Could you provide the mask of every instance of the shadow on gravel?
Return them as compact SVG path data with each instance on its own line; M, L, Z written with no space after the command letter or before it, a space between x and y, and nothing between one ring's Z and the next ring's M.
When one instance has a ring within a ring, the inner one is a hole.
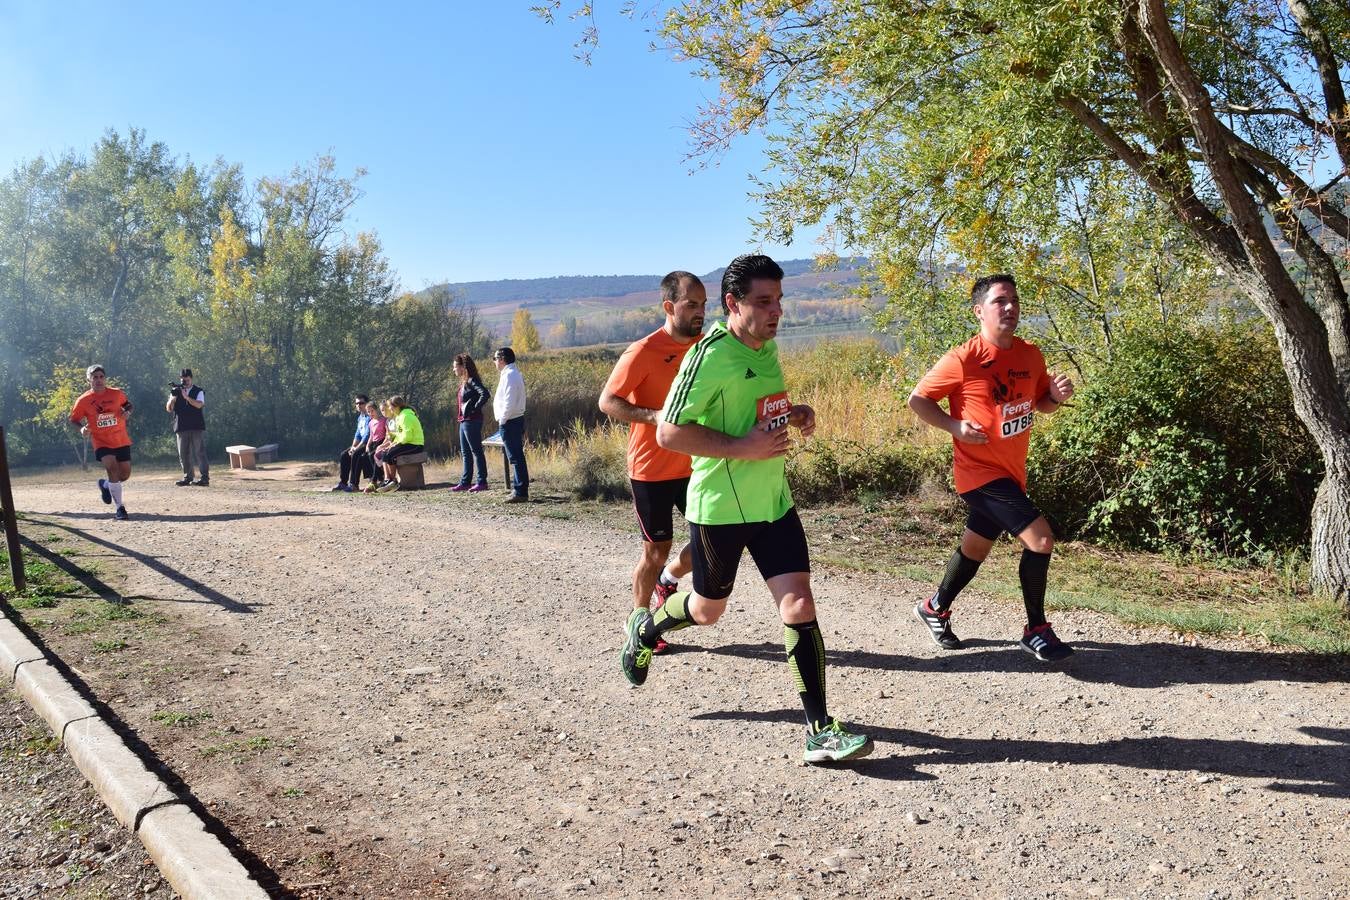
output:
M167 514L131 512L132 521L181 522L219 522L278 517L296 517L329 516L334 514L323 512L301 511L272 511L268 512L247 512L204 514ZM55 512L48 515L71 519L102 520L112 520L112 513L82 512ZM54 523L38 519L31 520L56 527Z
M885 671L928 673L995 674L1058 671L1075 680L1138 689L1158 688L1179 684L1204 685L1230 685L1269 681L1284 681L1314 683L1350 683L1350 658L1298 652L1227 650L1157 642L1144 643L1072 642L1076 654L1061 664L1041 664L1010 642L975 639L963 641L967 648L935 656L895 654L866 651L828 651L829 664ZM782 662L783 645L767 642L760 644L732 644L703 648L706 653Z
M162 562L158 558L143 554L91 534L81 529L55 522L33 519L46 527L61 529L84 540L124 556L134 559L189 590L207 602L213 603L230 612L251 614L255 611L253 606L231 598L205 585ZM127 602L127 598L123 597L104 583L67 560L26 538L20 540L34 553L55 564L110 602Z
M1039 763L1110 765L1154 771L1192 771L1240 777L1271 779L1267 790L1336 799L1350 799L1350 730L1305 725L1297 730L1324 743L1310 744L1271 743L1163 736L1117 739L1098 742L1047 741L1006 738L990 739L947 737L924 732L849 720L850 725L881 743L892 743L918 749L912 753L859 761L853 766L859 775L894 780L913 780L925 777L913 767L924 765L998 764L1007 761ZM694 720L777 721L800 725L800 710L782 709L771 711L722 711L694 715Z
M114 731L150 771L158 776L181 803L189 808L201 819L207 831L216 836L270 896L284 900L295 900L299 896L284 887L279 876L262 860L249 851L236 836L193 796L189 787L117 713L98 698L78 674L48 648L39 634L27 625L13 608L0 596L0 609L22 634L42 651L47 662L60 672L76 692L92 706L100 719ZM138 818L131 830L137 831L141 823ZM141 812L141 818L151 810Z

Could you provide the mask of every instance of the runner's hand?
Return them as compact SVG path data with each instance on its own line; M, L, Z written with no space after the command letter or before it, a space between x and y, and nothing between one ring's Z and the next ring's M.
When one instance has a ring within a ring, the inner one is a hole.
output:
M788 423L798 428L803 438L809 438L813 433L816 427L816 417L814 411L810 406L803 404L793 404Z
M739 439L737 458L756 460L764 460L786 455L790 446L787 427L770 430L766 419L760 419L748 433Z
M1074 385L1067 375L1050 373L1049 395L1057 404L1061 404L1068 400L1074 393Z
M962 442L974 444L987 444L989 439L982 426L975 422L968 420L962 420L957 423L957 427L953 429L952 434L955 439Z

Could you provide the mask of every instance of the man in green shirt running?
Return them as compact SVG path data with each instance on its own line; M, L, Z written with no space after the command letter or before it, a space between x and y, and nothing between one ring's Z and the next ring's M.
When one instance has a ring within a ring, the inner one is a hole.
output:
M804 707L808 728L804 759L808 762L833 762L864 757L874 749L870 737L849 732L826 712L824 647L811 588L808 544L785 477L785 456L789 448L788 426L797 427L806 438L815 430L815 413L809 406L789 403L774 340L782 313L782 269L765 255L744 255L732 261L722 277L722 305L727 316L685 357L658 420L658 445L693 457L686 516L691 525L693 592L675 592L653 615L648 609L635 609L628 620L620 662L625 675L634 686L644 684L656 641L665 633L696 625L713 625L725 612L743 552L748 549L779 608L789 667Z

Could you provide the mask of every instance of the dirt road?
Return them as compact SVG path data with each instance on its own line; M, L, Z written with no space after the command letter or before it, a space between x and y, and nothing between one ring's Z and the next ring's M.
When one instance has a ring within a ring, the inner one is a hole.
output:
M679 652L655 659L647 685L631 689L616 666L635 535L568 518L560 504L502 507L497 496L328 494L290 469L233 478L221 471L211 489L174 488L168 476L139 477L126 488L132 522L114 522L89 481L19 480L15 496L32 532L57 535L97 564L89 583L149 614L119 652L93 652L90 636L60 626L56 610L29 611L42 636L238 840L261 875L295 896L364 897L670 894L684 896L1027 896L1350 897L1350 673L1344 665L1227 642L1180 643L1169 633L1135 631L1091 613L1059 615L1055 628L1079 653L1063 668L1045 667L1012 647L1021 610L969 593L953 621L971 649L950 654L934 647L908 611L926 586L825 570L814 576L829 654L831 711L875 736L877 753L849 769L801 766L803 732L773 608L748 561L722 624L678 633Z

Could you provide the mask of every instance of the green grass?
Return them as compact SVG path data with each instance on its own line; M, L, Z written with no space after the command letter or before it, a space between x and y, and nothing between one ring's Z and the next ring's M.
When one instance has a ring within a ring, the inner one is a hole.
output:
M201 747L199 752L204 758L228 757L231 763L236 765L241 764L248 759L257 757L271 750L291 747L295 744L291 741L280 741L262 735L239 740Z
M151 721L170 727L181 728L190 728L214 717L208 711L162 711L152 714Z

